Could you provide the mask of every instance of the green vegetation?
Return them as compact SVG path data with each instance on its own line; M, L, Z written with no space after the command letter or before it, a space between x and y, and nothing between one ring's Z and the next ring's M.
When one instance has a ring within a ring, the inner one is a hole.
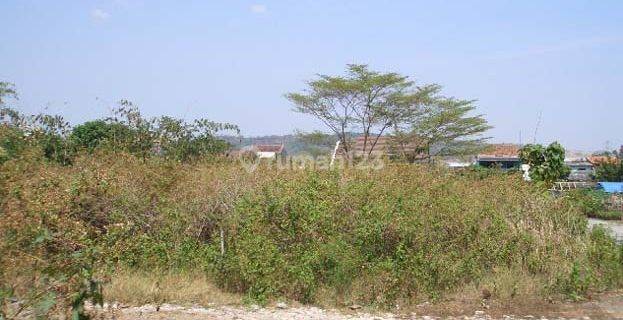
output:
M606 210L605 202L607 198L607 194L602 191L593 190L589 189L577 189L569 191L566 195L580 210L583 213L589 217L596 217Z
M596 167L595 174L595 178L597 181L616 182L623 182L623 161L618 160L615 162L609 162L603 163Z
M7 99L17 99L18 97L17 93L15 89L14 84L8 82L4 82L0 81L0 107L4 106L5 104Z
M597 218L607 220L621 220L623 217L623 211L609 210L605 210L597 213L594 217Z
M214 135L219 130L236 130L235 126L202 121L190 123L166 117L146 119L128 102L123 101L114 118L94 121L72 128L61 117L45 115L26 117L8 108L3 109L0 136L3 151L0 172L0 318L11 318L25 311L40 319L62 314L78 319L88 318L84 302L103 303L107 291L115 298L141 301L178 298L174 287L182 282L193 286L202 279L215 283L219 290L260 302L283 298L309 303L343 304L352 302L383 308L445 298L468 288L487 288L495 299L581 297L590 292L620 287L623 283L623 252L603 230L587 231L587 221L573 199L552 197L537 185L524 183L519 175L479 170L454 172L433 166L389 163L381 170L346 168L331 170L277 170L261 162L256 171L246 172L238 163L222 156L228 145ZM158 279L157 273L165 274L153 285L163 289L155 292L131 279ZM300 137L314 144L328 146L330 142L321 133ZM179 275L203 275L191 281L175 281ZM210 300L204 293L193 291L192 296L199 301ZM130 285L138 296L128 297L122 293ZM204 290L217 290L208 283Z
M369 70L367 65L356 65L352 64L347 66L347 76L320 75L318 80L308 81L308 89L301 93L290 93L285 96L295 105L295 111L313 116L322 121L338 138L347 157L352 150L350 131L360 132L363 139L363 156L371 155L381 136L389 132L396 138L395 148L404 160L429 159L434 156L463 154L474 152L482 148L485 140L481 135L491 128L482 115L470 115L475 109L475 101L444 97L440 93L442 88L436 84L417 86L405 76L393 72L385 73Z
M553 198L515 176L498 174L458 173L422 166L398 165L377 171L268 171L262 167L250 174L234 164L214 162L189 164L122 153L98 152L96 156L80 155L69 166L47 161L33 154L3 163L0 190L2 218L0 270L4 298L15 297L35 307L42 314L80 308L85 299L101 300L101 282L120 269L203 272L226 291L243 294L259 302L281 297L312 303L329 298L336 303L350 301L382 307L439 298L467 286L486 286L494 289L494 297L512 297L516 288L495 286L499 272L506 270L522 275L518 280L534 284L529 294L544 297L571 294L577 295L619 286L622 278L621 254L608 236L587 233L585 217L567 200Z
M607 202L609 195L603 191L587 189L577 189L568 192L565 196L583 213L588 217L609 220L619 220L622 218L623 212L620 211L608 210L607 206Z
M308 133L298 131L296 133L296 137L295 141L299 147L295 149L286 149L290 152L294 152L291 150L299 150L312 156L312 157L325 156L332 154L334 148L337 141L336 137L333 135L324 133L320 131L315 131Z
M69 139L76 148L80 148L92 153L95 149L105 147L108 145L113 146L126 145L130 141L125 141L131 137L130 129L120 123L112 123L100 120L86 122L73 128Z
M0 163L20 156L20 152L28 147L41 152L46 159L66 165L71 164L73 157L82 151L93 153L97 150L109 150L115 152L125 152L144 158L155 156L182 162L194 161L207 156L224 155L230 146L227 142L216 137L217 132L228 131L239 132L235 125L214 122L204 119L196 120L192 123L187 123L182 120L165 116L151 119L144 118L137 109L129 101L121 101L119 108L115 110L115 117L104 120L90 121L72 128L62 117L42 114L38 115L26 116L10 108L0 108Z
M567 177L570 172L570 168L564 164L565 154L565 149L557 142L553 142L547 147L537 144L526 144L520 151L520 158L522 163L530 165L529 173L531 180L538 182L544 182L550 184L554 182Z

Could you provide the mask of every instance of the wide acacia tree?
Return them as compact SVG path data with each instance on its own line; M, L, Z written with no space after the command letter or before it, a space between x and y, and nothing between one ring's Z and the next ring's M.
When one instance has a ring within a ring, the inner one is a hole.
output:
M380 136L390 127L402 108L402 102L413 84L407 77L396 73L383 73L369 70L366 65L348 64L346 75L342 76L319 75L318 79L307 82L308 88L300 93L287 93L285 97L294 103L296 112L312 115L321 121L332 131L336 134L346 155L348 155L351 147L349 131L355 131L361 133L364 139L363 152L368 154L372 152Z
M475 109L474 101L449 98L440 95L441 87L435 84L418 86L406 76L393 72L379 72L370 70L367 65L349 64L346 69L346 74L337 76L319 75L317 79L307 82L308 87L300 93L287 93L285 97L295 105L294 111L311 115L323 122L338 138L347 157L351 149L352 131L363 137L363 154L370 156L381 136L391 133L399 154L413 160L413 155L407 154L417 152L420 158L430 158L437 155L472 151L481 146L485 138L480 135L491 128L482 115L470 115Z

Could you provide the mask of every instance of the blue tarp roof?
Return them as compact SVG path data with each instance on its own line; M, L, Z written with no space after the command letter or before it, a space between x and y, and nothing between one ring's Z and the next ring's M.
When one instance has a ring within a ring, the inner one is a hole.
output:
M597 184L598 188L603 190L608 193L623 193L623 182L598 182Z

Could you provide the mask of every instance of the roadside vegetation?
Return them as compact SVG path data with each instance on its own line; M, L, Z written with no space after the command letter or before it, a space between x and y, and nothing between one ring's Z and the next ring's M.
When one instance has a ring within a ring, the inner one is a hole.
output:
M463 292L487 292L486 299L580 299L592 292L621 287L623 280L623 251L604 230L598 227L589 232L585 216L571 198L553 198L542 186L524 183L519 175L477 170L452 171L427 164L387 163L383 169L281 170L260 164L254 171L247 171L236 161L223 156L229 145L215 136L217 132L237 130L236 126L203 120L190 123L166 117L145 119L130 102L122 102L116 116L71 127L59 116L25 116L9 108L2 109L0 128L0 218L0 319L26 313L43 318L65 313L76 319L86 319L85 302L101 303L108 298L130 303L165 302L227 303L241 299L262 304L279 298L324 305L360 304L384 309L449 298ZM210 297L209 292L218 292L219 298ZM13 90L6 84L1 90Z
M613 158L618 160L611 162L607 162L602 164L596 169L595 176L596 180L600 181L615 182L619 182L623 181L623 161L620 160L620 158Z
M485 178L469 172L460 174L424 167L397 165L378 171L266 171L262 167L250 174L233 164L216 162L184 164L117 153L99 153L95 156L77 156L70 167L57 164L32 155L2 164L2 281L6 308L11 296L32 304L40 313L59 311L89 299L101 300L101 284L112 278L118 288L121 274L159 271L204 274L216 287L260 303L283 297L306 303L358 303L386 308L399 303L403 305L438 299L467 286L490 290L494 298L552 297L557 299L620 286L623 273L620 248L601 229L588 233L584 216L568 201L554 198L514 176L492 174ZM139 289L132 301L145 301Z
M608 209L607 202L610 195L600 190L584 189L577 189L568 192L566 195L587 217L609 220L621 220L622 218L623 212L615 210Z
M539 144L527 144L520 149L520 155L521 163L529 165L529 176L532 181L545 184L550 187L555 182L567 178L570 172L570 168L564 163L565 155L565 149L556 141L545 147Z

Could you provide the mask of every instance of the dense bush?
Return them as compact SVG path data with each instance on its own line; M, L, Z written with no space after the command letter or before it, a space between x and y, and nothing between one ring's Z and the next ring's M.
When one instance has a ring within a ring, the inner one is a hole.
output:
M102 150L129 153L145 159L149 157L159 157L182 162L189 162L225 154L230 148L229 143L215 136L217 132L228 131L238 132L237 126L231 124L213 122L206 119L199 119L189 123L183 120L165 116L153 118L145 118L131 102L123 100L114 112L114 117L87 122L73 127L60 116L41 114L28 116L10 108L0 108L0 163L10 159L19 158L22 151L28 148L41 152L46 159L65 165L71 164L74 157L84 151L91 153Z
M107 147L114 149L118 147L121 149L131 143L132 133L129 127L119 123L111 122L107 122L103 120L96 120L94 121L89 121L74 127L69 137L69 139L74 148L83 149L90 153L94 152L97 148Z
M588 217L609 220L620 220L623 212L609 209L608 203L610 195L601 190L587 189L577 189L568 192L565 196L569 201Z
M16 298L40 313L80 311L85 300L101 301L100 283L119 267L140 270L203 270L231 292L244 293L259 302L280 296L313 303L326 298L385 306L397 302L412 303L421 299L438 298L461 288L494 282L500 270L514 270L522 279L538 283L536 296L563 294L578 295L621 285L621 251L606 234L587 234L585 217L566 199L557 199L512 175L459 173L419 166L391 166L379 171L350 170L336 171L276 171L262 166L250 174L237 165L218 160L185 164L160 158L143 159L122 153L99 153L75 158L71 167L41 160L41 154L36 152L15 160L9 160L0 166L0 302L3 312L12 312L10 298ZM494 296L513 296L503 287L495 287Z
M588 189L577 189L568 192L566 196L572 203L578 207L581 212L590 217L595 217L601 212L606 210L605 200L606 201L608 195L603 191Z
M595 179L599 181L618 182L623 182L623 161L617 160L613 162L605 162L596 167L595 174Z
M0 164L10 159L17 157L18 154L20 154L24 146L21 142L24 140L23 132L14 128L9 127L5 126L0 126Z
M331 172L303 172L275 182L258 193L246 196L236 208L239 216L225 261L226 283L240 291L247 292L258 298L274 295L284 295L304 301L314 301L318 290L361 302L384 305L400 301L434 298L451 290L487 277L494 270L500 268L515 268L544 278L542 290L555 292L579 258L585 255L581 239L586 239L586 220L565 201L556 201L540 191L523 184L518 178L499 175L482 180L458 176L442 171L430 172L428 168L397 167L378 172L353 172L346 174ZM591 281L590 286L599 285L597 281Z

